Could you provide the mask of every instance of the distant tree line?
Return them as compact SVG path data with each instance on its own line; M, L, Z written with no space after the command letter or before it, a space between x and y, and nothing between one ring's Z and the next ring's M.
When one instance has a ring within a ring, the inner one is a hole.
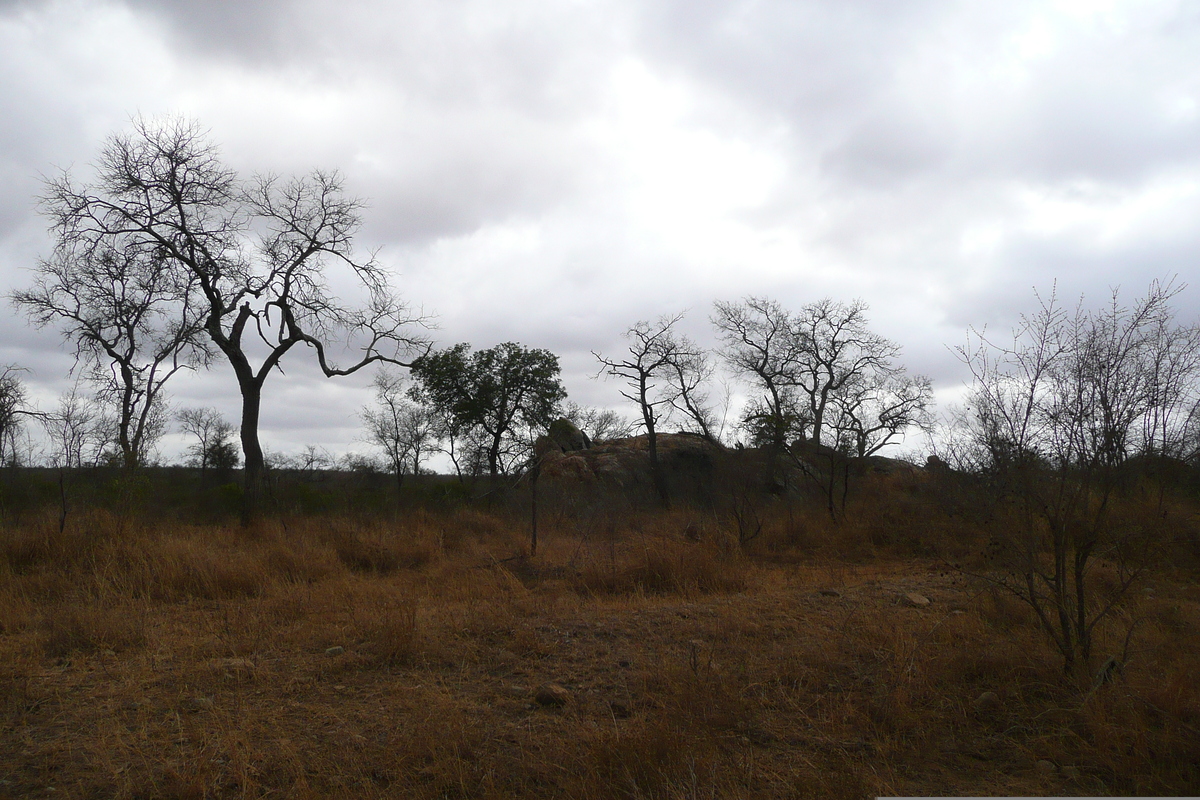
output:
M531 463L535 439L563 415L597 440L644 434L655 487L666 500L657 436L669 427L720 444L765 448L777 463L799 463L815 454L862 459L934 426L932 382L900 364L900 345L870 330L866 304L823 299L792 309L764 296L715 302L709 317L717 346L707 350L682 333L683 313L635 322L624 331L625 349L618 354L595 352L601 377L618 380L633 415L568 403L555 354L509 341L479 350L466 343L435 350L423 328L425 320L397 297L378 261L358 255L353 245L362 203L345 195L338 175L316 171L303 178L241 177L222 162L217 148L194 121L136 121L131 132L110 137L102 148L93 180L79 184L66 172L47 181L42 203L55 244L28 287L10 298L39 326L55 326L75 350L77 383L55 410L36 413L52 442L52 462L64 468L106 463L132 470L149 463L172 418L192 440L188 459L205 473L243 467L246 518L254 514L269 459L258 438L264 385L288 352L307 350L327 377L346 375L378 362L373 403L361 411L365 440L376 447L400 486L441 452L460 478L518 474ZM1087 462L1111 469L1140 453L1195 461L1200 430L1197 408L1197 327L1175 324L1170 302L1180 287L1156 285L1142 302L1127 309L1114 297L1106 312L1067 314L1052 300L1002 347L981 336L959 354L975 376L969 404L950 431L935 438L948 461L976 472L1032 462L1065 470ZM165 386L180 371L210 368L217 360L229 363L241 394L241 418L235 426L210 409L170 410ZM0 373L0 461L19 462L22 423L32 415L15 366ZM291 465L305 471L334 464L328 454L310 446ZM358 302L343 302L329 288L334 280L359 287ZM346 364L334 360L333 352L353 352Z

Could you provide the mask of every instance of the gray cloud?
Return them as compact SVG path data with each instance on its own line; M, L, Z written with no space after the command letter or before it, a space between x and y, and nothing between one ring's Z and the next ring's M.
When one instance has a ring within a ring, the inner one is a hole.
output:
M573 397L618 404L617 387L595 381L591 350L613 350L631 322L689 308L689 331L703 339L711 300L769 293L792 307L826 296L866 298L879 331L903 343L910 368L954 384L962 370L944 344L958 344L968 324L1004 327L1033 305L1033 285L1100 299L1114 283L1138 294L1153 277L1194 271L1200 245L1193 223L1200 206L1200 11L1169 0L1074 13L1041 3L695 1L562 3L549 0L331 4L316 0L27 3L0 0L0 290L11 291L46 244L32 206L40 175L64 165L84 175L105 134L127 125L130 113L198 115L239 169L290 172L334 166L369 203L361 243L379 250L409 300L439 312L442 343L520 341L560 352ZM273 387L265 427L281 443L345 441L367 378L325 383L299 359ZM39 364L38 380L55 387L63 356L53 332L30 332L12 315L0 320L4 359ZM178 384L180 402L237 407L221 367ZM1197 286L1178 299L1184 315L1195 315Z

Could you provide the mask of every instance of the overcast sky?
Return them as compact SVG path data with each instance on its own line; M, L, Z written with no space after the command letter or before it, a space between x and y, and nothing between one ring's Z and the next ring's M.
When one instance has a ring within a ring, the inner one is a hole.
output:
M620 407L617 385L596 380L592 350L615 351L621 331L637 320L687 310L687 331L706 341L712 300L766 294L793 308L826 296L867 301L875 330L901 343L909 370L931 375L943 401L960 391L964 372L947 347L962 343L968 325L1003 329L1034 305L1033 286L1100 300L1117 284L1133 298L1156 276L1200 283L1200 4L1181 2L1058 2L594 0L324 2L320 0L154 0L46 2L0 0L0 292L27 286L31 267L50 248L35 203L43 177L65 168L84 180L106 136L129 128L132 115L186 114L208 128L228 163L244 173L337 168L368 206L359 242L378 251L407 300L438 316L438 344L519 342L558 353L570 397L586 404ZM361 451L356 410L369 399L368 375L328 382L298 356L267 384L262 433L268 448L287 453L309 443ZM54 329L33 330L9 305L0 317L0 364L18 364L43 408L67 385L72 359ZM236 418L236 387L227 365L178 381L170 393L177 406L216 405ZM1189 322L1200 308L1200 284L1177 299Z

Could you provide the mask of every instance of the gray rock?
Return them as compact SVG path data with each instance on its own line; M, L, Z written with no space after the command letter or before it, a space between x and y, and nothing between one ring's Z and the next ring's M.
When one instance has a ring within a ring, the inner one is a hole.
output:
M592 446L589 437L571 422L563 417L552 423L549 428L548 435L560 448L564 452L571 452L588 449Z
M915 593L906 593L899 596L898 601L903 605L910 607L924 607L930 605L930 600L925 596Z
M1056 766L1053 762L1043 759L1036 762L1036 767L1039 772L1045 774L1052 774L1058 770Z
M186 701L185 706L187 710L197 712L211 710L215 707L214 699L203 696L197 696Z
M227 658L218 660L213 666L221 673L225 679L234 680L240 680L252 678L256 671L256 666L252 660L244 658Z
M971 702L972 707L978 712L984 713L996 710L1000 707L1000 698L995 692L989 691L985 691Z
M619 719L625 719L631 716L631 713L628 707L623 703L615 701L611 701L609 705L613 717Z
M330 657L344 654L345 650L344 646L333 646L325 649L325 655Z
M565 705L573 699L572 693L560 684L554 682L550 682L538 687L534 695L534 698L538 704L547 707L560 707Z

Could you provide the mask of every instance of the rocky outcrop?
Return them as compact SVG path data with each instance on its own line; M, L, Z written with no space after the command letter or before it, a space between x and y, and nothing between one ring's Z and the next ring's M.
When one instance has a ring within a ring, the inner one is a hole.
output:
M827 445L806 440L798 440L789 447L792 456L804 471L812 471L818 473L826 473L832 468L839 471L847 466L852 474L859 476L873 473L889 475L900 473L909 474L922 471L921 467L906 461L878 455L872 455L861 458L847 455L836 449Z
M551 445L550 437L542 437L537 447L541 462L541 477L566 482L599 483L622 488L651 484L650 465L647 436L642 436L613 440L584 449L569 451ZM660 461L667 476L711 470L722 448L698 436L687 434L658 434L657 445Z

